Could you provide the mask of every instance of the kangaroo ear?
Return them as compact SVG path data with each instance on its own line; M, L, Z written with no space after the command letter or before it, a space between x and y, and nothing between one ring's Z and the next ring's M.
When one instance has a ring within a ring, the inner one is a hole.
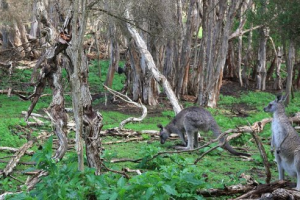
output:
M157 124L157 127L161 129L163 129L163 126L161 124Z
M275 101L280 102L285 102L288 96L288 94L284 95L281 95L281 94L277 96L277 100Z
M276 98L276 102L280 102L282 98L282 94L278 94Z

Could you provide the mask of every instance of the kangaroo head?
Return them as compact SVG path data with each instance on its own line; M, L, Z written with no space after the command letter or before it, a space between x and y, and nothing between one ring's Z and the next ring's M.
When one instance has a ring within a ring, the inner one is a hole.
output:
M169 136L169 132L160 124L158 124L157 127L160 128L160 133L159 133L161 145L162 143L163 145Z
M283 104L287 97L287 95L283 96L282 95L278 95L276 100L273 101L268 104L269 105L265 107L264 110L265 112L269 112L273 113L277 110L283 106L284 108L284 105Z

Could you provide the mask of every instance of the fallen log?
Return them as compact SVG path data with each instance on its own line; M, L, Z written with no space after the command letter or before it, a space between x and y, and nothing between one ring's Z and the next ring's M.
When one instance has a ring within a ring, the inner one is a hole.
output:
M34 142L32 141L30 141L26 143L21 147L20 148L14 155L14 157L10 160L6 166L3 171L4 175L7 176L11 173L16 166L18 162L19 162L21 158L25 153L28 149L32 147Z
M275 191L279 188L288 187L286 186L291 186L291 183L287 181L276 181L269 184L253 185L247 185L237 184L239 185L226 186L225 185L223 189L216 189L198 190L196 194L201 195L204 197L216 197L227 196L231 196L239 194L244 194L240 196L234 199L234 200L247 199L252 199L261 197L264 194L271 193ZM295 192L295 196L300 194L298 191L296 192L292 190L284 189L291 193Z
M248 191L248 192L234 199L237 200L251 198L257 198L261 196L266 193L271 193L277 189L286 187L290 185L290 182L286 181L275 181L275 182L268 184L262 184L255 187L253 187L253 189Z
M33 189L35 185L39 182L41 177L49 175L47 174L49 173L43 170L41 170L33 176L27 178L25 185L27 186L27 190L29 191Z
M140 137L135 137L137 138L132 138L124 140L112 141L108 142L104 142L101 144L105 145L108 145L121 143L125 143L135 141L141 141L144 139Z
M5 151L13 153L16 153L19 149L11 147L0 147L0 151ZM34 151L30 150L26 150L25 153L27 155L33 155L34 153Z
M231 196L239 194L242 194L247 192L253 189L254 186L252 185L247 185L237 184L239 185L227 186L229 187L225 186L224 185L224 189L215 189L201 190L197 191L197 194L202 196L205 197L214 197L227 196Z
M25 91L10 89L12 90L0 90L0 94L21 94L28 95L29 93L30 92L25 92Z
M27 165L34 165L37 163L33 162L18 162L18 164ZM7 163L10 161L7 161L0 159L0 163ZM1 174L1 173L0 172L0 174Z

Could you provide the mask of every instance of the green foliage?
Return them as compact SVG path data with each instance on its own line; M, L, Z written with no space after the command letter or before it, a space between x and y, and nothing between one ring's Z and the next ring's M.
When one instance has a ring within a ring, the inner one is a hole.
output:
M150 169L155 169L160 168L158 167L162 165L165 163L164 159L163 159L159 156L158 156L153 159L153 156L157 154L157 153L162 151L162 148L148 145L141 147L139 154L141 154L138 156L143 158L141 163L139 163L137 167L139 168Z
M95 169L85 168L84 172L77 171L77 163L70 160L65 161L68 164L63 164L58 168L51 157L52 147L52 137L46 143L44 148L36 153L32 159L38 163L37 168L46 170L50 173L40 181L33 190L28 193L24 192L10 197L7 199L85 199L91 196L94 196L100 199L167 199L171 198L182 199L203 199L195 193L199 189L211 186L203 180L202 173L196 166L186 165L180 169L177 164L167 165L160 163L159 170L146 172L139 176L135 176L128 180L115 174L107 173L100 176L94 176ZM9 187L9 183L5 178L1 183L4 188ZM149 156L156 153L161 149L147 149L150 151ZM181 159L182 165L185 160ZM180 160L175 157L174 159Z

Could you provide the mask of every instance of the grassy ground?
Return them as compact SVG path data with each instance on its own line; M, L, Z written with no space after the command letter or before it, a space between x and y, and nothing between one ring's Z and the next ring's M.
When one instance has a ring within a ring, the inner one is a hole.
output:
M136 194L146 188L145 193L150 195L150 199L155 199L151 191L156 191L156 195L161 194L160 199L179 198L196 198L188 195L194 190L180 190L188 185L178 185L170 180L189 180L193 187L204 188L219 188L240 183L246 183L245 179L240 177L242 173L250 175L260 183L265 183L265 170L261 158L251 135L245 134L231 142L231 146L240 147L252 155L250 160L234 156L219 148L207 155L196 165L191 164L208 148L196 152L161 156L149 162L134 163L130 162L115 164L106 162L108 167L117 170L127 167L134 169L143 169L143 176L133 178L130 182L123 182L120 175L111 175L104 177L105 181L111 181L111 185L116 185L115 189L109 188L107 194L114 195L119 199L128 199L121 196L128 193L129 185ZM212 114L223 131L233 128L254 123L271 116L263 111L263 107L275 98L273 94L262 92L242 92L238 95L234 96L221 95L218 108L209 110ZM0 94L0 146L19 147L26 142L26 130L30 130L31 134L38 134L41 130L52 131L49 123L44 127L27 128L21 112L28 109L30 102L22 101L15 96L9 97ZM108 145L104 145L104 153L103 157L107 162L111 159L124 158L136 159L141 158L149 158L161 151L170 151L178 141L171 140L163 145L144 134L144 141ZM117 127L121 121L133 115L139 116L141 111L124 106L124 104L103 106L104 96L101 92L92 104L103 114L103 130ZM170 107L161 105L154 108L149 108L149 113L146 119L142 122L126 125L125 128L137 131L144 130L157 130L156 124L160 123L166 125L174 115L173 111L165 108ZM95 62L91 63L89 80L92 94L99 94L99 91L103 91L103 85L108 65L108 61L102 62L100 66ZM271 134L269 124L260 135L266 149L271 167L273 181L277 179L277 173L273 155L270 153L269 138ZM18 181L11 178L0 177L0 194L5 191L17 191L22 184ZM287 109L287 114L291 115L299 111L300 101L300 93L295 93L295 97ZM34 111L42 114L42 109L47 107L51 101L51 95L41 98ZM15 72L14 79L23 82L29 82L30 76L28 70ZM76 156L73 152L69 152L58 166L63 166L72 163L76 163ZM24 182L27 177L21 174L29 167L24 165L18 165L16 171L13 175ZM125 76L116 74L114 82L114 89L121 90ZM150 183L144 188L132 188L135 184L141 186L141 180L144 175ZM12 154L0 151L0 160L9 160ZM0 83L0 89L5 89L11 82L2 79ZM114 137L104 137L103 142L123 139ZM66 107L71 107L71 98L66 94ZM211 137L211 133L201 134L208 141ZM242 110L246 115L236 114L236 109ZM31 157L25 156L21 161L30 161ZM7 163L0 163L0 170L5 167ZM13 82L15 89L23 89L18 85ZM27 86L24 90L30 91L34 88ZM65 89L68 94L69 88L66 81ZM74 137L74 133L70 132L69 138ZM32 149L37 151L38 145ZM48 88L45 92L51 94ZM98 78L101 71L102 77ZM159 186L160 181L163 185Z

